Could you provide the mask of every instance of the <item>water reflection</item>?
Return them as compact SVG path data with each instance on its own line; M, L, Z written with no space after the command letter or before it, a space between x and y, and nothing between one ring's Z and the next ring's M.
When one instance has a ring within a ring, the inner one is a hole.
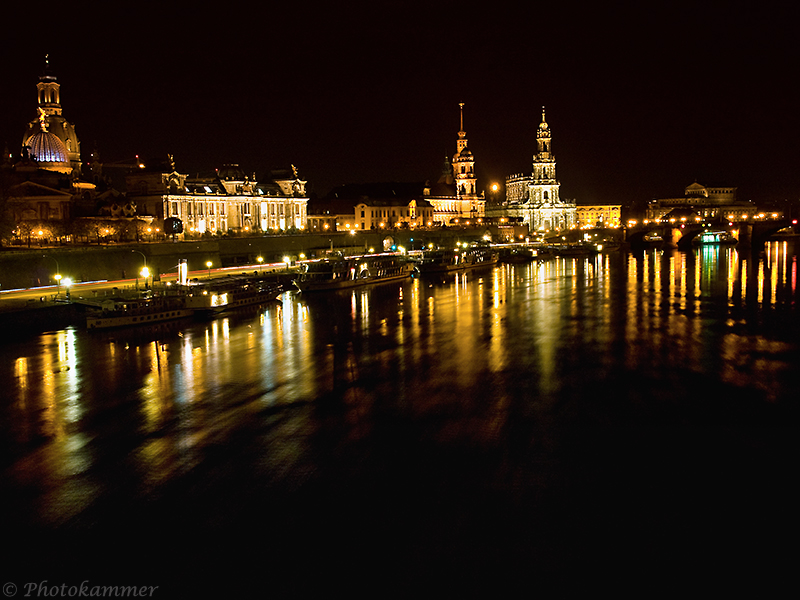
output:
M639 452L627 453L621 439L651 458L656 451L637 432L658 432L666 413L674 424L695 419L694 407L711 398L725 405L746 399L776 405L794 401L798 392L796 256L785 243L770 243L762 255L748 257L731 248L703 248L692 252L660 251L548 260L320 295L283 294L282 303L201 323L180 323L151 330L93 333L72 329L48 333L28 342L0 346L0 380L5 388L0 418L7 459L2 488L11 490L19 521L36 527L82 527L83 520L112 526L120 505L126 506L133 523L156 529L171 521L158 510L165 496L189 526L245 527L254 507L310 489L309 495L340 498L339 510L357 520L355 488L373 501L393 496L420 510L429 505L409 490L423 488L427 499L448 509L419 523L404 521L409 530L436 524L444 540L480 514L479 501L488 498L513 515L540 515L563 500L562 493L577 497L609 478L618 486L622 478L609 475L609 464L626 465L640 477ZM304 512L302 517L320 525L327 517ZM648 489L661 490L654 475ZM291 500L280 507L292 515ZM681 466L689 470L696 453Z
M337 378L337 347L355 345L361 359L403 372L436 370L438 384L413 384L471 388L488 374L535 365L545 392L559 389L558 360L565 347L582 353L624 340L624 365L629 369L667 364L695 368L724 357L721 372L741 371L742 356L770 344L764 337L757 342L738 328L753 310L759 323L772 311L793 308L797 294L797 261L785 242L770 242L761 257L740 256L735 248L707 247L691 252L652 251L622 256L604 255L589 259L561 259L523 265L509 265L482 272L459 273L448 279L414 279L401 285L385 285L322 298L285 296L283 305L268 308L255 315L227 317L147 337L126 331L97 337L72 329L45 334L34 344L2 348L7 358L5 411L15 410L14 431L59 438L85 415L88 404L131 395L142 408L145 431L156 431L173 416L175 408L244 393L266 404L301 398L311 401ZM767 376L759 371L748 376L754 382ZM723 340L721 356L712 346Z

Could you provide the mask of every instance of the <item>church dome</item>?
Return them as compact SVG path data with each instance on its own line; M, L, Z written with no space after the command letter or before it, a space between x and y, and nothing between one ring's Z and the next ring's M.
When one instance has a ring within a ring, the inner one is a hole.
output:
M69 166L69 160L67 148L63 142L54 134L48 131L39 131L33 135L27 140L26 144L30 149L30 154L40 163L64 163L65 166Z

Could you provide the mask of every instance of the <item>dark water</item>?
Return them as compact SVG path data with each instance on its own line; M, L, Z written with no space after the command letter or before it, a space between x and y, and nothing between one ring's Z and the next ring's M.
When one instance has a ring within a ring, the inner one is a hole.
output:
M797 531L797 422L800 375L797 261L790 246L773 242L760 257L725 249L614 255L509 266L442 278L423 278L346 293L282 297L284 303L203 323L180 322L160 330L98 334L68 328L0 347L3 532L7 553L2 576L21 587L27 582L159 585L159 597L196 597L210 591L226 597L280 597L317 591L378 595L476 592L505 596L520 583L528 594L547 589L651 592L692 584L714 590L755 581L764 592L789 573Z

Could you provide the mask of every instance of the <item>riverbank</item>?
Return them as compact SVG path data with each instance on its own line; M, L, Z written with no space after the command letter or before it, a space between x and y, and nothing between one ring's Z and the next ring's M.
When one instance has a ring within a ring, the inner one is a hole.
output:
M293 261L320 256L332 250L353 254L370 250L381 251L400 245L410 249L429 245L450 245L455 241L472 241L481 238L486 232L486 228L468 229L436 229L421 231L402 230L373 232L260 236L189 241L133 244L113 244L96 246L22 247L0 248L0 290L33 288L56 283L54 277L57 273L76 282L135 278L145 264L156 281L161 274L176 272L179 261L185 260L190 271L205 269L210 262L213 268L276 263L283 264L285 257Z

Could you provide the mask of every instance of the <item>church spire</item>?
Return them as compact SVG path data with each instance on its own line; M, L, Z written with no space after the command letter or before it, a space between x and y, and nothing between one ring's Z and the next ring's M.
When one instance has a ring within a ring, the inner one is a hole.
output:
M546 158L550 157L551 149L551 133L545 117L545 107L542 105L542 120L537 131L537 139L538 153L542 158Z
M474 167L475 160L471 152L468 148L468 141L464 130L463 115L463 111L464 103L459 103L460 111L460 129L458 133L457 146L457 151L453 158L453 163L454 177L457 188L457 194L460 196L472 196L477 195L477 185Z

